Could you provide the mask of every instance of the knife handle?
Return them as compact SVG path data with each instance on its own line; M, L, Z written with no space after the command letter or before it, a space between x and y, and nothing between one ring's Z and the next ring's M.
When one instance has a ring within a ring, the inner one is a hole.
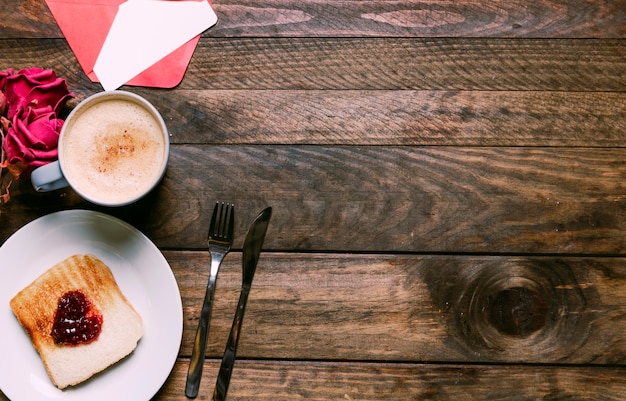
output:
M217 378L212 400L215 401L225 401L234 365L236 352L246 305L250 289L243 287L238 302L237 308L222 360Z

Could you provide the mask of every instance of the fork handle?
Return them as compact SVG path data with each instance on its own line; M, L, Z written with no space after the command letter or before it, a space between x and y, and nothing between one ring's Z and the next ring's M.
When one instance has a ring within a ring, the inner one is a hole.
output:
M246 305L250 289L249 287L243 287L239 299L235 315L220 367L212 399L214 401L225 401L234 365L237 346L242 325Z
M186 382L185 393L188 398L196 398L198 394L203 368L206 350L207 340L209 329L213 301L218 268L222 259L211 258L211 271L207 287L195 338Z

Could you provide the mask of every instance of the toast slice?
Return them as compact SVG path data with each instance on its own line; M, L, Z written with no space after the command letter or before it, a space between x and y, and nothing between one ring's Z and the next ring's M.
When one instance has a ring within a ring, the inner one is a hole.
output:
M133 352L143 334L142 319L120 290L109 267L93 255L74 255L56 264L41 275L11 299L10 307L38 352L53 383L60 389L79 384L124 358ZM84 296L83 303L87 308L80 312L76 312L77 298L71 294ZM79 318L66 315L59 309L68 310L87 316ZM70 298L74 304L69 306ZM86 323L81 326L78 322Z

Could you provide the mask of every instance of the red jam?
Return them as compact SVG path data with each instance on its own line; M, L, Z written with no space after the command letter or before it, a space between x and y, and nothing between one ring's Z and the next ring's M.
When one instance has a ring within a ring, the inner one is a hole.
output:
M101 314L97 311L88 298L79 290L66 292L59 298L57 310L54 319L51 335L53 337L55 344L72 345L76 345L89 343L97 339L101 331L103 319Z

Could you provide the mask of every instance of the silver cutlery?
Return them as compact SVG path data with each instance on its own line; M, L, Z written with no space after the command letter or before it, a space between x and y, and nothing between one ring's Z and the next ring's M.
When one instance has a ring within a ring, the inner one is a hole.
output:
M234 205L217 202L213 211L208 233L208 247L211 258L210 276L207 286L197 330L193 347L191 359L188 371L185 393L187 397L192 398L197 397L204 363L209 326L215 287L217 275L222 261L225 256L229 251L233 240L234 220Z
M243 250L242 275L242 284L240 296L226 347L220 367L213 395L213 401L225 401L234 365L237 346L245 309L252 282L263 243L271 215L272 210L270 206L261 212L256 218L249 230L245 239Z

